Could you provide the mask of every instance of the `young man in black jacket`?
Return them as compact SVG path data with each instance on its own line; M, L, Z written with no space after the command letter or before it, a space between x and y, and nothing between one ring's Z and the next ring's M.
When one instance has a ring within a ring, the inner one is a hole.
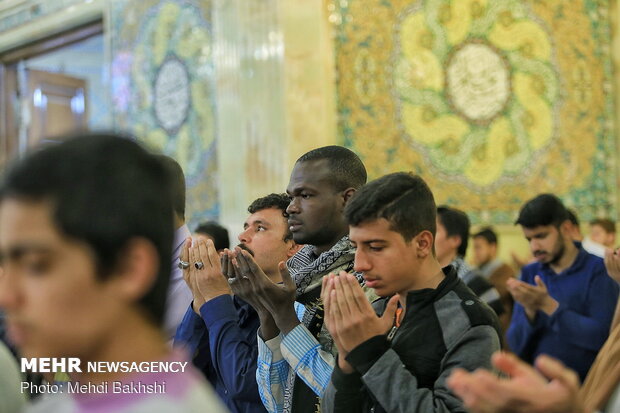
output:
M324 279L322 295L325 305L325 321L339 351L337 363L323 401L324 412L464 412L461 401L446 387L446 379L454 367L470 370L489 366L492 353L500 348L498 320L494 312L475 295L458 277L452 266L442 269L435 256L433 244L436 228L436 206L430 189L420 177L405 173L396 173L385 176L366 185L352 199L344 211L350 226L350 240L356 247L355 270L362 272L367 285L382 297L372 305L365 300L361 288L352 275L342 272L339 277L331 274Z

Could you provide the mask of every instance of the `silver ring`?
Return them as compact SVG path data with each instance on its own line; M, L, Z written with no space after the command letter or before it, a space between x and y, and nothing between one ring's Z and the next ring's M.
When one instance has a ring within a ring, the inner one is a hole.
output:
M189 262L181 260L179 260L178 267L179 269L184 270L189 268L190 264Z
M229 284L233 284L235 282L235 278L229 278L227 279Z
M196 261L194 264L195 268L199 270L203 269L204 267L204 263L201 261Z

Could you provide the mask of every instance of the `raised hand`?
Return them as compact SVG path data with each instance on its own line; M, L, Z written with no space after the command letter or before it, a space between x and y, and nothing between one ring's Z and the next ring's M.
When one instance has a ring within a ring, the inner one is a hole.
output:
M527 316L531 320L535 317L536 311L541 310L550 315L556 310L559 305L557 301L550 296L546 287L540 276L536 275L535 278L536 285L532 285L528 283L512 278L507 281L507 287L513 298L525 308Z
M507 374L510 378L501 378L489 371L483 369L479 369L471 373L459 368L455 369L447 380L448 385L463 401L465 406L473 413L580 413L584 410L578 397L579 379L575 372L563 366L561 362L546 356L537 357L536 366L540 372L528 365L511 354L498 352L493 355L492 361L496 368Z
M268 340L278 335L279 330L271 314L261 302L249 277L241 275L237 269L238 265L237 256L237 251L232 251L225 249L221 256L222 268L224 275L228 277L228 281L234 294L248 303L256 310L260 320L260 326L259 333L264 340Z
M232 264L236 266L237 276L246 277L250 280L253 289L253 293L257 296L260 303L272 316L279 329L285 334L299 324L294 308L295 297L296 293L296 286L284 264L284 262L280 262L279 267L283 282L280 284L273 283L256 263L253 258L248 252L236 247L236 257Z
M220 260L212 240L199 240L194 243L190 249L190 279L194 280L197 290L206 302L218 296L232 293L227 281L222 272Z
M362 289L357 280L352 274L341 272L340 276L330 276L326 282L325 302L326 323L331 335L335 338L339 351L347 353L356 347L374 336L387 334L393 325L398 303L398 294L390 299L382 316L378 317L364 294Z
M342 371L348 374L352 373L355 369L345 360L349 352L345 349L338 336L339 331L336 327L335 313L332 309L337 303L330 301L331 292L335 290L335 284L333 280L337 275L330 273L322 279L321 299L324 306L325 325L331 335L338 350L338 365ZM347 273L341 270L340 275L342 275Z
M188 237L185 241L179 258L181 262L186 263L187 267L181 267L183 272L183 278L192 294L193 298L192 309L198 314L200 314L199 309L205 302L204 298L197 287L196 281L195 268L193 262L190 257L190 252L192 245L192 239Z
M223 274L225 276L234 295L239 297L252 306L257 312L266 311L265 307L261 304L248 277L241 276L236 270L236 268L232 261L236 259L237 252L225 249L220 256L220 260Z

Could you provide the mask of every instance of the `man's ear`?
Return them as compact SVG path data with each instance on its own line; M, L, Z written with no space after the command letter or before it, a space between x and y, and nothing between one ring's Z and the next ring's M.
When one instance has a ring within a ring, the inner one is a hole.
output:
M564 237L567 237L572 240L572 229L573 225L569 220L565 220L560 224L559 229L559 230Z
M425 258L433 253L433 241L434 241L432 233L427 230L425 230L420 233L411 241L415 243L416 253L417 258Z
M296 254L303 246L303 244L299 244L295 243L296 242L292 240L288 241L291 243L287 251L287 257L289 258Z
M356 191L356 189L354 188L348 188L342 192L343 199L344 201L344 206L349 201Z
M117 294L128 302L137 302L149 291L155 282L158 275L160 262L158 253L153 243L144 238L138 237L128 241L124 249L122 258L119 263L114 280L109 280L114 282Z
M462 242L461 236L457 235L447 236L447 240L452 248L455 250L458 250Z

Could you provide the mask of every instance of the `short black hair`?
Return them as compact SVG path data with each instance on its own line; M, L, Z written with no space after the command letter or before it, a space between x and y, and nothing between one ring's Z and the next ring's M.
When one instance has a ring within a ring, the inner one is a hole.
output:
M497 245L498 241L497 239L497 235L494 230L490 227L485 227L473 235L473 238L483 238L490 244Z
M229 234L226 228L225 228L218 223L214 221L206 221L199 224L193 232L207 235L213 239L214 245L217 251L229 248L230 245Z
M186 197L186 185L185 176L182 168L176 160L166 155L158 154L154 156L160 161L170 177L170 181L171 183L169 187L170 194L175 212L180 219L184 221L185 219Z
M173 230L173 209L169 198L161 196L161 185L169 185L169 176L159 161L129 137L110 134L83 134L76 137L68 137L66 141L35 151L17 163L8 171L0 188L0 200L13 199L29 202L50 202L52 219L60 232L73 239L86 244L93 250L98 279L105 280L118 268L124 255L124 251L131 240L139 237L150 241L157 250L159 260L157 277L150 289L139 302L139 306L154 324L160 325L163 319L172 258Z
M552 194L541 194L526 202L519 212L519 216L515 223L526 228L535 228L541 226L553 225L559 227L565 221L569 219L569 215L567 210L560 199L556 196Z
M436 232L436 208L433 194L424 180L419 176L403 172L389 174L370 182L355 193L346 205L344 213L349 225L357 226L364 222L383 218L389 221L391 230L400 233L407 243L421 232L427 229L434 237Z
M601 226L606 233L611 233L615 234L616 232L616 226L615 222L607 218L598 218L591 221L590 222L590 226L596 225Z
M445 228L447 236L460 236L461 242L456 253L463 258L467 252L470 227L470 221L466 213L458 209L446 205L442 205L437 208L437 215L441 223Z
M579 219L578 218L575 212L571 209L569 209L567 208L568 219L574 226L579 227L580 225Z
M253 214L264 209L275 208L281 210L284 218L288 217L286 210L290 202L290 198L287 194L283 193L277 194L272 192L271 194L257 199L252 202L248 208L248 213ZM294 237L287 224L287 230L284 237L284 242L292 239Z
M334 188L338 191L344 190L348 188L353 188L358 189L366 183L367 179L367 173L364 165L359 156L349 149L341 146L333 145L315 149L308 152L301 156L295 163L299 163L322 160L327 160L330 173L330 182Z

